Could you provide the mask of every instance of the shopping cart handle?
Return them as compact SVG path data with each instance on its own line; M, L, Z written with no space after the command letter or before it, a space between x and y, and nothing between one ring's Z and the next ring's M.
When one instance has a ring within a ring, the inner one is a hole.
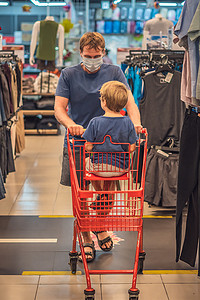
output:
M147 134L147 129L146 128L142 128L141 133L146 134Z

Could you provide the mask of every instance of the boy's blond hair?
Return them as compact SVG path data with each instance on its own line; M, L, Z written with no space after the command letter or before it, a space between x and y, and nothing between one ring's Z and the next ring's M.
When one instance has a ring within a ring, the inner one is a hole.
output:
M115 112L119 112L124 108L128 101L128 90L124 84L118 81L109 81L105 83L104 83L101 88L100 91L101 97L106 101L106 105L110 110Z
M104 50L105 48L105 41L103 37L100 33L96 32L88 32L84 34L83 35L80 40L80 51L82 52L84 47L86 46L90 48L90 49L101 50L99 49Z

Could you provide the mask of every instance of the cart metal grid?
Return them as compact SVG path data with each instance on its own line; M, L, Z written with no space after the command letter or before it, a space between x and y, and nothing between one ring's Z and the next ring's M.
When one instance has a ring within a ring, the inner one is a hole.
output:
M131 154L129 146L125 152L115 152L111 153L105 152L100 153L94 152L86 152L83 140L70 140L68 131L68 150L69 156L73 210L74 218L73 247L70 253L70 263L72 274L76 273L78 254L76 247L77 235L81 252L87 283L87 287L84 291L86 300L94 300L95 290L91 287L90 274L133 274L132 286L129 290L129 300L139 299L139 291L136 287L137 274L143 272L143 264L146 254L143 249L143 220L142 222L144 195L145 179L147 148L147 130L143 129L136 146L136 150ZM134 270L89 270L86 259L81 232L87 232L90 231L137 231L137 240L134 266ZM107 161L110 157L112 161L117 158L121 160L117 175L112 177L105 177L99 176L97 172L116 172L115 166L108 170L99 158L101 155ZM99 165L98 169L86 169L85 159L88 155L91 161L95 156L98 157ZM93 181L104 181L103 187L98 190L94 190ZM128 155L129 165L128 171L122 163ZM110 181L114 181L117 188L113 190L109 190ZM76 155L79 155L78 159L79 163L76 165L77 160Z

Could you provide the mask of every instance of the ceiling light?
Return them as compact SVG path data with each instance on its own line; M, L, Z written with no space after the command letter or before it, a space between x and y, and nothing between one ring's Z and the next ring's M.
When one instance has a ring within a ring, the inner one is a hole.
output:
M0 2L0 6L8 6L10 4L7 2Z
M116 4L120 3L122 0L116 0L112 3Z
M173 5L173 7L177 6L177 3L159 3L159 6L167 6L172 7Z
M65 6L66 4L66 2L62 1L64 2L41 2L37 0L30 0L34 5L42 7L43 5L44 7L51 6Z

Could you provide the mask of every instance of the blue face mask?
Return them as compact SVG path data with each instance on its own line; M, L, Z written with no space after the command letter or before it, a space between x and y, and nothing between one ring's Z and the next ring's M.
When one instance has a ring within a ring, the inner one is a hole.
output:
M103 63L103 59L102 57L96 58L93 59L89 58L82 57L82 61L84 66L85 66L88 71L93 72L97 71Z

